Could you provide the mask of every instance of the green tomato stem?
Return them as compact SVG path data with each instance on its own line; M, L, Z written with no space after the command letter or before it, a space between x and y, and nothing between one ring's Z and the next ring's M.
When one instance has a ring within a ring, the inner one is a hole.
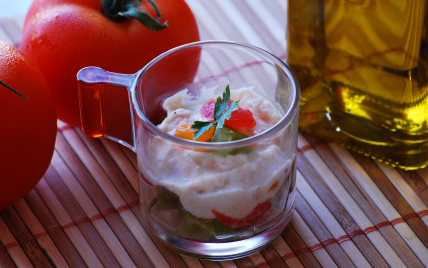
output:
M8 89L22 97L25 101L26 100L28 99L22 94L18 91L9 86L0 80L0 85L7 88Z
M158 31L164 29L168 27L167 22L163 23L165 24L160 23L161 14L157 6L153 0L147 0L154 8L157 14L157 19L155 19L145 12L136 8L141 5L141 0L133 1L135 0L100 0L102 5L102 12L105 17L111 20L119 23L123 22L129 18L133 18L136 19L146 27L151 30Z

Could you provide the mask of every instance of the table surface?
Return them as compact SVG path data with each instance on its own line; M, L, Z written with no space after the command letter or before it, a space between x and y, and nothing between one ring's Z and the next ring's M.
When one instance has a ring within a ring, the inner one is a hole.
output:
M272 245L250 256L236 260L217 262L201 260L178 254L159 244L145 228L138 205L138 185L136 157L133 152L107 139L91 139L83 135L81 131L59 122L55 152L49 169L37 186L23 199L14 205L0 212L0 267L215 267L418 267L428 267L428 170L406 171L393 168L347 150L334 143L329 143L315 139L305 134L299 134L296 210L290 223L281 235ZM197 18L202 39L230 40L248 43L266 49L281 58L285 58L285 31L287 6L285 0L186 0ZM0 39L19 47L24 14L0 19Z

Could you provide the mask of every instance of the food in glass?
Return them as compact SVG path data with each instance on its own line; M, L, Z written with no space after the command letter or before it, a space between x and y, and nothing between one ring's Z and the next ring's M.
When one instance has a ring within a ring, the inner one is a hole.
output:
M137 153L140 189L140 203L145 227L162 243L176 251L196 257L217 260L238 258L256 252L272 243L281 233L289 221L294 209L295 175L295 159L297 142L299 87L293 75L283 62L268 52L249 45L223 41L204 41L181 46L162 54L136 73L130 75L111 73L95 67L84 68L78 73L80 105L83 131L91 137L107 137L128 147Z
M159 137L155 137L142 149L151 151L143 161L139 161L141 176L140 188L142 208L151 219L179 236L197 241L214 242L233 241L253 236L274 222L286 210L289 193L293 190L295 153L287 155L281 148L281 137L273 138L261 144L231 149L209 150L194 150L171 144ZM244 139L264 132L280 121L284 113L281 107L266 100L251 87L244 87L230 91L230 97L223 93L223 111L216 112L215 108L221 105L222 99L216 99L215 88L203 88L200 96L191 96L187 90L183 90L166 99L162 105L167 112L167 117L157 127L171 135L186 139L194 139L201 142L228 142ZM197 137L197 122L211 123L203 134ZM227 119L221 118L217 121L223 120L225 124L216 123L216 114L223 115L228 114ZM236 103L235 110L230 107Z

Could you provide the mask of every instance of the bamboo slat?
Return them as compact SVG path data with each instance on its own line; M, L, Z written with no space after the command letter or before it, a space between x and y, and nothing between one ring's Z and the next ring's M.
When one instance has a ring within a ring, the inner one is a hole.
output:
M69 237L79 241L74 243L80 247L80 253L84 258L88 265L99 267L108 264L114 267L120 266L106 246L100 235L92 225L87 221L81 221L86 218L84 216L78 217L75 216L80 214L77 207L75 212L73 209L75 205L70 197L61 195L60 196L63 200L61 202L47 183L41 181L36 187L37 192L46 204L48 205L49 209L55 217L59 224L50 226L46 229L59 229L58 225L66 232ZM83 242L86 242L90 245L87 245ZM70 204L66 202L70 200Z
M9 36L5 31L4 29L0 28L0 40L9 44L14 44L14 43L11 37L9 37Z
M206 268L220 268L222 267L219 262L217 262L206 260L200 260L201 264Z
M9 268L16 267L16 266L11 258L8 254L5 247L1 246L0 249L0 267L4 267Z
M298 267L300 268L305 267L302 264L288 245L281 236L276 239L272 245L274 246L278 253L287 265L289 267Z
M22 221L17 213L12 206L1 211L0 214L6 224L27 256L32 263L36 268L41 267L39 268L47 267L51 266L52 260L47 254L45 250L41 248L25 225Z
M372 222L376 223L376 228L394 249L403 261L410 267L418 267L422 265L417 259L415 255L412 251L405 243L398 233L393 230L390 224L385 224L401 216L388 204L380 193L376 192L376 186L364 184L362 180L368 176L363 177L365 172L358 168L357 164L343 154L337 158L325 142L320 142L305 134L311 144L324 160L333 172L360 207L364 208L366 214ZM398 225L394 225L397 230L401 230L402 235L415 249L420 247L420 241L416 240L410 239L412 232L407 225L398 222ZM418 255L422 258L426 258L427 254L422 251ZM372 175L373 181L377 178L373 173ZM362 184L366 188L359 190ZM376 229L367 229L367 231L373 231ZM336 152L341 149L336 147ZM371 200L372 195L375 201ZM344 163L345 159L349 161ZM376 206L377 203L380 209ZM362 193L366 193L364 196Z
M138 221L136 216L131 212L130 208L139 204L139 200L137 192L132 187L113 159L99 141L90 138L86 136L80 131L76 131L87 146L105 172L112 181L112 182L126 203L120 211L121 215L128 214L124 219L132 233L153 263L157 266L164 267L168 266L167 262L145 230ZM133 181L138 179L134 177ZM117 208L118 212L119 208Z
M417 195L403 178L397 170L385 165L381 163L376 163L388 178L395 186L399 191L402 196L413 209L415 211L419 214L418 215L422 220L428 227L428 211L427 207L418 195Z
M300 193L305 193L305 195L302 195L311 207L313 210L322 221L325 226L333 236L336 241L347 254L353 262L357 267L372 267L350 238L336 219L323 202L322 202L314 191L300 172L297 172L297 188Z
M195 258L184 255L182 257L185 262L188 266L188 267L193 268L202 268L204 267L200 261L201 260L199 260Z
M336 197L355 221L359 228L355 229L352 234L348 233L348 236L352 236L365 233L361 230L370 230L366 228L373 228L374 225L367 216L357 204L355 200L351 197L343 186L337 179L327 165L314 150L308 150L304 152L305 156L311 163L316 170L323 181ZM393 267L405 267L403 261L399 258L397 254L377 231L372 232L366 231L366 236L375 247L389 265ZM298 148L303 148L309 144L304 137L299 135Z
M70 129L63 132L66 138L62 142L71 142L70 147L74 149L76 153L82 162L78 162L82 171L89 170L85 172L85 177L79 180L81 184L88 188L84 190L91 192L91 196L100 213L110 226L117 237L137 266L144 266L148 267L152 264L147 255L142 249L131 232L133 230L128 229L136 219L133 214L119 213L121 207L126 207L126 203L119 194L105 173L92 156L90 152L84 145L74 130ZM128 265L132 265L123 253L120 257ZM62 137L62 134L57 135ZM119 246L118 244L115 248Z
M375 174L375 168L370 169L365 165L367 173L369 172L372 179L365 173L360 170L357 174L354 170L358 167L352 162L354 176L366 180L364 184L367 192L371 192L375 202L387 218L389 222L397 222L394 227L404 240L412 249L423 263L427 267L428 250L427 252L426 244L428 237L427 228L416 214L398 193L395 188L389 188L392 186L383 173L379 173ZM408 248L403 245L403 249L410 255L400 257L409 261L415 260L414 255ZM361 159L361 156L354 155L354 157L360 163L372 161L369 158ZM394 207L391 207L386 200L376 200L376 197L381 198L383 197L380 191L385 194L389 201ZM410 214L415 214L416 217L410 218L405 217ZM405 219L406 224L396 220L401 218ZM416 267L417 263L408 263L409 266ZM341 150L340 155L344 158L345 152ZM392 235L388 236L385 233L384 237L393 237ZM396 249L396 252L402 252L402 250ZM376 182L377 186L372 183L369 182ZM340 148L336 148L337 153ZM352 161L349 157L347 161ZM383 178L383 183L379 180ZM394 211L396 207L398 213ZM393 246L393 241L389 243ZM416 232L418 236L415 235Z
M330 211L346 232L346 236L343 237L344 240L351 239L372 266L387 267L387 265L376 249L374 247L369 241L367 237L362 235L361 231L358 226L348 212L343 206L342 204L323 182L320 176L313 168L309 168L310 164L306 159L302 153L298 153L297 162L297 167L302 174L322 201Z
M290 224L295 230L307 247L318 261L322 267L338 267L332 259L328 254L323 246L303 220L298 212L295 212L291 219Z
M97 267L99 262L96 262L97 258L86 242L77 230L74 232L70 230L67 232L61 228L58 228L60 225L36 191L32 191L25 199L36 216L40 221L44 230L39 232L38 234L48 234L60 251L62 255L71 266L84 267L93 264L91 267ZM77 238L72 234L77 232L79 236ZM76 242L80 237L81 244ZM80 249L90 249L88 252ZM85 265L85 259L89 261ZM77 243L74 246L73 242ZM92 253L94 254L86 254L88 253Z
M277 268L283 267L287 267L287 266L284 261L275 249L273 245L269 245L269 246L262 250L260 252L264 258L271 267L279 267Z
M254 268L255 266L253 265L248 257L246 257L244 258L238 259L234 260L234 261L238 268Z
M230 260L226 260L228 261L220 261L219 263L220 267L227 268L237 268L236 264L232 261ZM212 262L209 262L209 265L208 262L205 262L206 265L204 265L205 267L210 266L211 266ZM203 264L205 263L203 262L202 262Z
M261 268L269 267L269 265L266 261L263 256L260 252L257 252L247 257L251 260L251 261L255 267L263 267Z
M1 26L8 37L9 38L12 45L17 46L20 42L22 38L21 30L20 30L22 27L19 22L15 19L11 18L7 18L2 20L1 19L0 25Z
M138 176L137 171L133 168L131 164L132 160L128 162L125 158L127 154L126 151L130 149L122 147L126 150L121 150L118 144L116 144L111 141L105 139L101 139L101 141L111 156L116 162L135 192L138 192ZM160 244L155 240L156 245L162 253L168 262L172 267L182 267L184 263L180 256L176 253L167 248ZM163 257L158 257L158 252L153 246L153 242L149 240L146 240L146 243L150 244L149 251L151 247L154 250L148 255L157 263L161 261ZM140 222L144 228L147 228L142 217L142 214L138 206L132 206L131 208ZM134 200L135 196L134 196L129 199ZM149 233L152 237L153 239L153 234ZM121 192L120 188L121 193L123 193L123 188ZM133 154L133 155L135 159L135 154Z
M285 229L284 231L281 235L293 251L294 253L300 261L305 267L322 267L318 262L316 258L314 257L310 251L310 250L305 244L291 225L288 225Z
M66 254L62 255L57 247L42 226L27 204L24 200L21 200L13 206L16 211L20 216L21 218L26 224L31 233L37 241L41 248L45 250L47 255L51 258L52 262L61 267L69 267L64 257L68 257L69 262L72 263L72 260L74 260L74 256L81 257L75 254ZM83 265L83 261L81 262L76 262L75 265ZM62 241L56 240L59 244ZM51 236L54 237L53 231ZM72 250L69 251L72 252Z
M309 205L304 199L302 195L298 191L296 198L296 210L298 214L305 222L314 234L320 243L315 244L319 248L324 247L330 255L334 260L335 264L339 267L348 267L350 268L355 266L343 250L339 245L336 240L329 232L320 219L316 216L315 212L311 209Z
M417 171L409 171L397 170L400 174L406 181L418 196L424 203L427 207L428 205L428 185L424 182L423 177L428 177L427 174L418 175L421 174Z
M29 259L20 246L2 218L0 216L0 241L3 245L1 246L4 247L12 260L17 267L34 267ZM10 260L5 256L1 259L6 263L10 263Z

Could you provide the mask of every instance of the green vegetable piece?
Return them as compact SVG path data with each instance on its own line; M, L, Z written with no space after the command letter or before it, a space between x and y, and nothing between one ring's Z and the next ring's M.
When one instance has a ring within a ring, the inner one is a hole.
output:
M231 228L226 226L220 222L216 219L211 222L215 230L215 235L216 239L220 239L224 241L230 240L234 238L236 238L237 235L239 235L239 230L237 229Z
M240 235L239 230L228 227L224 225L215 219L211 221L206 223L202 223L194 216L186 211L180 223L177 228L178 232L184 236L195 240L204 241L216 241L220 240L225 241L236 239L235 238Z
M238 140L243 139L248 137L244 135L236 132L226 127L222 128L216 129L216 130L211 140L211 142L226 142ZM242 153L247 153L251 152L252 149L249 147L242 147L240 148L231 149L219 150L212 150L211 153L224 157L228 155L236 155Z
M232 149L233 150L229 153L230 155L245 154L249 153L253 150L252 149L251 147L240 147L242 148L238 148Z
M214 134L212 138L211 137L211 142L227 142L231 141L236 140L237 135L238 134L233 131L227 128L218 128L220 129L216 129Z
M211 241L215 239L215 227L209 222L204 224L200 222L197 218L188 212L185 213L180 223L177 228L178 232L183 235L191 239L202 241Z
M158 199L156 198L154 198L149 205L148 208L149 213L151 213L152 208L158 203Z
M235 132L236 134L236 136L234 140L239 140L247 138L247 136L243 134Z
M178 196L164 188L161 188L158 192L155 199L150 203L149 208L149 213L153 210L161 211L173 209L180 209L182 205L181 204L179 200Z
M171 201L178 201L179 199L179 197L177 195L170 191L165 188L162 187L158 192L156 198L160 200L161 202L164 201L164 202Z
M203 223L190 213L184 210L178 196L170 191L163 187L159 187L158 193L149 206L149 212L159 216L161 211L176 210L181 219L177 226L177 231L182 235L198 241L215 241L220 240L225 241L233 239L237 235L239 235L238 230L228 227L224 225L215 219L209 222Z

